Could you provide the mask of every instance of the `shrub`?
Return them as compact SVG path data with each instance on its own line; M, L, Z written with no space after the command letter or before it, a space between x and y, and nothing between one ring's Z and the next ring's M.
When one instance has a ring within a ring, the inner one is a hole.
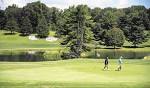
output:
M60 55L58 51L45 51L45 53L43 55L45 60L52 61L54 61L61 60L61 59Z

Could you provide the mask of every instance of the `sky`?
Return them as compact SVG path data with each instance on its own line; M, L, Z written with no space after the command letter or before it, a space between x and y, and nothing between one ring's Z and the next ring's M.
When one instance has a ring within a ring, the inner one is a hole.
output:
M5 9L6 7L10 5L15 4L19 7L23 7L24 6L28 3L34 2L37 1L41 1L41 2L46 4L49 7L56 7L62 9L68 8L69 6L76 5L74 6L81 4L85 4L92 8L97 7L104 8L109 7L120 8L124 8L129 7L133 5L143 5L147 8L150 8L150 0L0 0L0 7L1 9Z

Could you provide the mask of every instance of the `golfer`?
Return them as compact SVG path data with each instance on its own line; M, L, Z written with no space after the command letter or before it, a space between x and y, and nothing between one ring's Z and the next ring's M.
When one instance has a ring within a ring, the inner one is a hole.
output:
M120 71L122 68L122 62L123 64L122 58L124 57L120 56L120 58L118 60L118 67L116 71Z
M107 56L104 61L104 65L105 65L103 70L107 70L106 69L108 70L108 65L109 63L108 58L109 60L108 56Z

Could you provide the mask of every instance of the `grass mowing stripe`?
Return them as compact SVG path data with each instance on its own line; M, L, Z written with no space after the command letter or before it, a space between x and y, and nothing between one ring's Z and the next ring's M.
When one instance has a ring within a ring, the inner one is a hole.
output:
M127 62L123 64L123 70L119 72L113 70L116 68L117 64L115 59L111 60L110 61L110 71L104 71L102 70L103 66L103 63L99 60L95 59L76 59L72 60L65 60L50 62L51 61L41 62L0 62L0 87L9 88L17 87L26 88L43 88L47 87L58 88L109 88L149 88L150 86L149 82L150 82L149 77L150 79L149 72L150 64L146 64L150 61L148 60L123 60Z

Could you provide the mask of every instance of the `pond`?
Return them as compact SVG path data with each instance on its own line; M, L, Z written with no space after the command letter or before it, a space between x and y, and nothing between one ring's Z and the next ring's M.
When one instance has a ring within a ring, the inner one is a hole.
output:
M150 50L135 50L133 49L129 50L115 49L117 50L111 49L102 49L98 50L94 50L90 52L84 53L83 57L90 58L105 58L107 56L112 59L115 59L120 57L121 56L122 56L126 59L142 59L146 56L150 56Z
M3 50L5 51L0 51L0 61L10 61L14 62L12 61L17 62L29 62L44 61L53 61L61 59L59 56L60 56L57 52L51 51L20 51L6 50L8 51Z
M45 61L52 61L61 60L61 53L57 50L54 51L50 50L45 50L41 51L37 50L38 51L34 50L1 50L0 53L0 61L4 61L21 62L28 62ZM102 59L106 57L107 56L111 59L115 59L121 57L119 56L123 56L126 59L142 59L146 56L149 56L150 54L150 50L145 51L143 50L139 51L138 49L138 51L134 50L120 50L106 49L103 49L99 50L94 50L89 52L85 52L84 55L82 53L82 58L93 58Z

